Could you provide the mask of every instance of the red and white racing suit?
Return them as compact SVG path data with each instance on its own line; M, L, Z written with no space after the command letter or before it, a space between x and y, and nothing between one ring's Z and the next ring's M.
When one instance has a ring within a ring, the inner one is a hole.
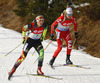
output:
M56 31L57 42L58 46L53 56L53 57L57 57L57 56L61 50L62 48L62 41L63 37L66 42L67 44L67 55L70 55L72 48L71 41L71 37L70 33L69 28L73 22L74 24L74 29L76 33L77 31L77 24L76 19L73 15L69 21L65 16L66 15L61 15L63 16L58 17L55 21L51 26L51 34L54 34L54 27L58 24Z

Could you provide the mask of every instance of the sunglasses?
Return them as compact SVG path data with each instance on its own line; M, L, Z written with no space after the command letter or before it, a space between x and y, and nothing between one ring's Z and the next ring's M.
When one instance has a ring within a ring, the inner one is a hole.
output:
M72 14L67 14L68 16L72 16Z

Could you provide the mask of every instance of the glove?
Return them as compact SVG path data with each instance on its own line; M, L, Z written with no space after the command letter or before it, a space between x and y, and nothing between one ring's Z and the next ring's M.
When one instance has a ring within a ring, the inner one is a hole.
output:
M54 34L51 34L51 40L54 40Z
M22 44L25 44L26 40L25 37L23 37L22 42Z
M78 33L76 31L75 33L75 37L77 40L78 36Z

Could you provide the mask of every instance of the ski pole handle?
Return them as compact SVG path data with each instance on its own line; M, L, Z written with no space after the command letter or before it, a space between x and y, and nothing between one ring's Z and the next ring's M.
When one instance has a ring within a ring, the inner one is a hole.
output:
M17 46L5 55L3 56L5 57L17 48L22 44L20 44Z

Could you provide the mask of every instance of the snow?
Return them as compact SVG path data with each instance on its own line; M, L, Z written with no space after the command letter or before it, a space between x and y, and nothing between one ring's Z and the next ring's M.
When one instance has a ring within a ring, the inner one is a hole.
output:
M5 57L3 56L6 54L14 48L21 43L21 39L22 39L21 33L19 33L15 31L8 29L3 28L5 27L0 26L0 83L41 83L39 82L44 83L99 83L100 81L100 58L96 58L86 53L81 50L77 50L73 49L71 55L71 60L72 60L74 64L80 65L89 68L90 66L90 69L86 69L74 67L62 66L55 67L55 69L54 70L50 68L47 64L50 60L57 47L57 43L54 41L49 45L45 51L44 56L44 62L43 67L42 69L45 74L50 76L59 78L63 78L62 80L58 80L49 78L39 77L26 75L26 73L32 73L36 74L37 68L37 61L35 64L34 62L38 57L38 55L36 51L32 57L32 53L34 52L34 48L31 49L26 58L23 62L18 68L9 82L8 77L8 73L11 69L18 58L20 57L23 46L24 45L22 45L15 49L15 50ZM54 65L63 64L65 63L66 53L66 48L63 48L59 55L58 56L54 64ZM50 42L49 38L47 41L46 39L43 43L44 49L46 46Z
M73 4L74 9L75 8L82 7L90 5L90 3L82 3L84 4L77 5Z

